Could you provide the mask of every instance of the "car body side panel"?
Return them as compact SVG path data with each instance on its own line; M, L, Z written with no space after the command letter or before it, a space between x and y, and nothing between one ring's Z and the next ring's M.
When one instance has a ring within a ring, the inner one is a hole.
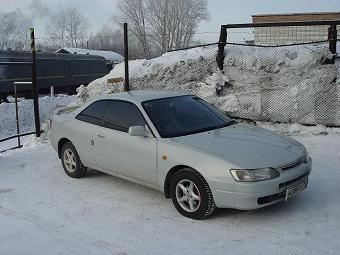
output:
M94 137L94 153L97 164L101 168L114 174L118 174L130 178L155 186L157 185L156 175L157 167L157 142L156 138L150 137L140 137L132 136L127 133L99 126Z

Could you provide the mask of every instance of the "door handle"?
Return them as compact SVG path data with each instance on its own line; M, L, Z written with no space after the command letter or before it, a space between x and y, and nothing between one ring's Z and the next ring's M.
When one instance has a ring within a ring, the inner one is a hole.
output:
M103 134L98 134L96 135L100 138L105 138L105 135Z

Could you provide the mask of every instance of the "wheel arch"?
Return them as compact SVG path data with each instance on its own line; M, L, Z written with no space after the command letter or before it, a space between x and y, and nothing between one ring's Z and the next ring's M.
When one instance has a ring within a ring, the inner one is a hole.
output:
M170 191L170 183L173 176L179 171L185 168L190 168L198 172L204 179L204 176L196 169L190 166L186 165L177 165L173 167L168 171L168 172L164 181L164 194L166 198L171 198Z
M62 148L64 145L65 144L68 142L72 143L69 139L65 138L61 138L58 142L58 157L61 158L61 152Z

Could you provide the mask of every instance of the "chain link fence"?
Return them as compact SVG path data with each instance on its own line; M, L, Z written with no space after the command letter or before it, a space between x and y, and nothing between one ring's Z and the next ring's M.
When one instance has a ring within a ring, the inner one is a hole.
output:
M313 42L306 44L286 46L264 47L255 45L227 43L224 49L225 55L222 73L216 65L217 45L203 46L170 52L156 58L147 60L130 60L130 90L168 90L185 91L200 96L234 117L254 120L306 124L320 124L332 126L340 125L340 99L339 66L335 64L326 64L327 60L332 57L326 42ZM121 70L117 69L113 72L123 77L124 65L121 65ZM121 85L120 90L124 89Z
M224 44L219 47L218 60L220 68L222 67L223 78L225 82L218 91L219 97L232 96L237 99L238 107L228 113L232 116L254 120L306 124L321 124L331 126L340 126L340 101L339 60L336 56L336 45L338 41L337 28L340 21L311 21L307 22L296 22L237 24L226 25L221 27L220 41ZM243 37L243 32L248 37L240 44L237 39Z
M17 134L16 125L15 113L15 109L14 98L8 103L4 103L0 104L0 139L10 136ZM21 133L33 132L35 129L34 117L33 104L33 100L29 99L19 98L18 103L18 112L19 128ZM75 96L68 96L60 95L55 97L44 96L39 98L40 116L42 123L46 123L46 122L50 117L52 113L57 106L63 106L67 105L75 100Z
M307 44L286 46L264 47L260 45L240 45L227 44L225 48L225 56L223 70L223 77L225 84L221 86L220 97L234 95L238 101L238 108L228 114L232 116L264 121L290 122L306 124L340 125L340 99L339 95L340 89L338 65L326 63L332 57L327 43L319 42L312 42Z
M183 91L197 95L214 104L231 116L238 118L244 118L252 120L309 124L340 125L340 107L339 66L335 64L325 64L331 56L327 43L320 42L300 45L272 47L266 47L243 44L226 44L224 49L225 57L222 71L217 67L216 58L218 49L217 45L202 46L190 49L179 50L166 53L158 58L129 60L129 68L130 90L160 90ZM124 75L124 63L116 66L107 77L94 82L87 88L91 98L100 94L123 91Z
M265 42L254 41L258 35L258 28L242 27L254 24L241 24L239 31L228 30L228 41L226 33L223 43L223 37L216 43L201 45L169 51L157 57L140 58L129 61L129 84L130 90L162 90L183 91L197 95L218 107L232 117L263 121L308 124L312 125L319 124L334 126L340 126L340 99L339 58L333 64L334 56L330 49L330 39L325 28L317 25L300 26L304 22L300 22L294 26L280 27L263 29L261 33L270 31ZM122 63L115 66L109 75L92 83L84 90L84 94L90 98L102 94L123 91L124 87L125 65ZM246 37L241 33L242 28L246 30ZM143 48L139 50L135 46L134 50L142 52ZM302 36L298 31L306 31ZM284 34L280 38L276 33ZM308 40L320 39L318 42ZM312 33L313 37L306 34Z

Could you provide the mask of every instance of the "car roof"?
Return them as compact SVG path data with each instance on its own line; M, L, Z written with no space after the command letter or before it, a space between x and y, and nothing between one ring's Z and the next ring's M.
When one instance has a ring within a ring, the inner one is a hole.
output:
M103 99L116 99L129 101L137 103L141 103L145 101L163 98L182 96L189 95L188 93L172 91L159 91L145 90L142 90L138 91L133 91L116 93L104 95L97 98L96 99L96 100Z

